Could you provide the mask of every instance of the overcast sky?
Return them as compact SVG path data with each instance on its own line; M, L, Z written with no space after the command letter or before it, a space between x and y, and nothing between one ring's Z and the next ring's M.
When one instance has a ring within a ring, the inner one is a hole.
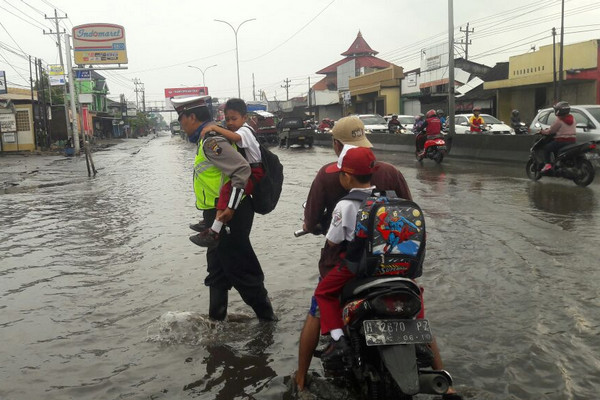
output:
M98 71L106 76L112 99L122 93L130 100L135 100L133 79L139 79L144 85L147 105L156 105L164 100L164 88L202 85L202 74L188 64L203 69L216 64L205 72L205 81L211 95L218 97L237 97L235 38L232 28L214 19L225 20L235 27L247 19L256 18L241 25L238 34L239 61L242 98L253 99L253 73L256 92L264 89L269 99L285 100L284 79L290 79L289 97L306 94L309 80L314 83L323 77L315 72L343 58L340 54L349 48L359 31L378 56L407 70L419 67L421 49L448 41L448 2L444 0L306 0L300 1L278 0L170 0L77 1L73 0L0 0L0 70L6 71L9 88L28 86L29 70L27 61L13 52L39 57L47 64L59 64L59 58L54 36L43 34L42 29L55 31L53 21L43 18L54 16L54 9L69 18L60 20L61 28L70 31L73 26L90 23L111 23L124 26L129 63L126 70ZM490 66L536 47L552 43L551 28L560 28L561 0L519 0L487 1L454 0L455 41L463 40L467 22L474 31L470 34L469 59ZM600 38L600 8L598 0L565 0L565 44ZM457 56L462 55L461 46L456 45Z

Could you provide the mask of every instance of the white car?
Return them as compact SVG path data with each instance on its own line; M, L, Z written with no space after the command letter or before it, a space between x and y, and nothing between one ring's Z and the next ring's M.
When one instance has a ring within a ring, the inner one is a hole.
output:
M574 117L576 122L577 141L600 140L600 105L571 105L571 113ZM539 111L537 115L533 120L530 126L530 133L536 133L543 129L548 128L556 119L553 108L547 108Z
M398 119L402 127L406 129L406 133L412 134L412 130L414 125L415 119L415 117L411 115L398 115ZM384 118L388 123L392 116L392 115L388 115L384 116Z
M383 117L378 114L358 114L357 117L362 121L365 126L365 133L369 134L372 133L388 133L388 126L386 121Z
M479 114L483 119L486 126L488 130L483 133L492 134L506 134L515 135L514 129L492 116L487 114ZM471 134L469 123L469 118L474 114L459 114L455 116L455 134Z

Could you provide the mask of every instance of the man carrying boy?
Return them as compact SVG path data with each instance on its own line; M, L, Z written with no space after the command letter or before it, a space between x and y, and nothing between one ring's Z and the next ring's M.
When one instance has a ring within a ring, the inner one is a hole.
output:
M235 207L240 202L243 195L251 195L256 184L261 180L265 173L261 163L261 154L259 144L251 128L247 123L247 107L243 99L231 99L226 102L224 112L227 129L214 124L205 126L199 135L203 139L208 132L216 132L229 140L239 148L243 149L244 155L251 168L251 175L243 189L234 191L230 180L221 187L216 207L217 213L212 226L191 237L191 241L199 246L206 247L214 247L218 242L220 232L223 226L233 215Z
M203 283L210 288L209 317L215 320L224 320L227 314L228 298L228 291L233 287L238 291L243 301L251 307L260 320L276 320L264 283L264 275L260 264L250 242L249 235L252 227L254 212L249 198L240 196L251 174L250 165L225 137L214 132L206 134L199 142L197 153L194 162L194 190L196 197L196 207L203 211L204 221L211 225L216 216L216 207L220 189L223 183L229 180L232 185L232 197L239 199L233 206L231 216L229 221L230 233L222 236L217 245L208 249L206 253L208 274ZM199 135L206 124L212 121L209 108L210 96L197 96L171 100L178 114L181 127L188 136Z

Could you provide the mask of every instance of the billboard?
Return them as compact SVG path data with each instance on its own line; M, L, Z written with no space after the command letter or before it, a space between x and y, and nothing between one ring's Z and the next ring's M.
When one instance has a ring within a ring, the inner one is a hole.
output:
M178 97L199 96L208 95L208 87L180 87L178 88L164 88L165 96L165 103L172 107L170 100L173 97Z
M62 66L60 65L48 65L48 71L49 81L51 86L65 85L66 81L65 80L64 70Z
M349 88L349 79L356 77L356 69L355 60L353 59L337 67L337 86L339 91L348 90Z
M113 24L99 23L94 24L86 24L73 27L73 47L75 60L75 64L81 65L86 64L128 64L126 49L125 35L123 26Z
M5 71L0 71L0 94L6 94L7 92L7 87L6 80Z

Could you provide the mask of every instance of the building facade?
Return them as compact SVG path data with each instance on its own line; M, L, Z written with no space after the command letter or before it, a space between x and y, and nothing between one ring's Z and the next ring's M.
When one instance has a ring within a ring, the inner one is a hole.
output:
M28 151L34 151L36 148L36 141L34 125L34 104L37 108L37 97L35 93L32 95L31 91L25 89L7 88L7 94L0 94L0 124L1 146L0 150L5 152Z
M509 70L507 79L486 82L483 87L487 90L493 90L497 98L499 119L509 120L512 109L519 109L522 120L529 121L533 119L537 113L538 109L548 107L560 100L568 101L572 104L600 104L600 60L599 41L597 39L563 46L563 71L560 97L558 93L560 44L543 46L537 51L515 56L509 58Z

